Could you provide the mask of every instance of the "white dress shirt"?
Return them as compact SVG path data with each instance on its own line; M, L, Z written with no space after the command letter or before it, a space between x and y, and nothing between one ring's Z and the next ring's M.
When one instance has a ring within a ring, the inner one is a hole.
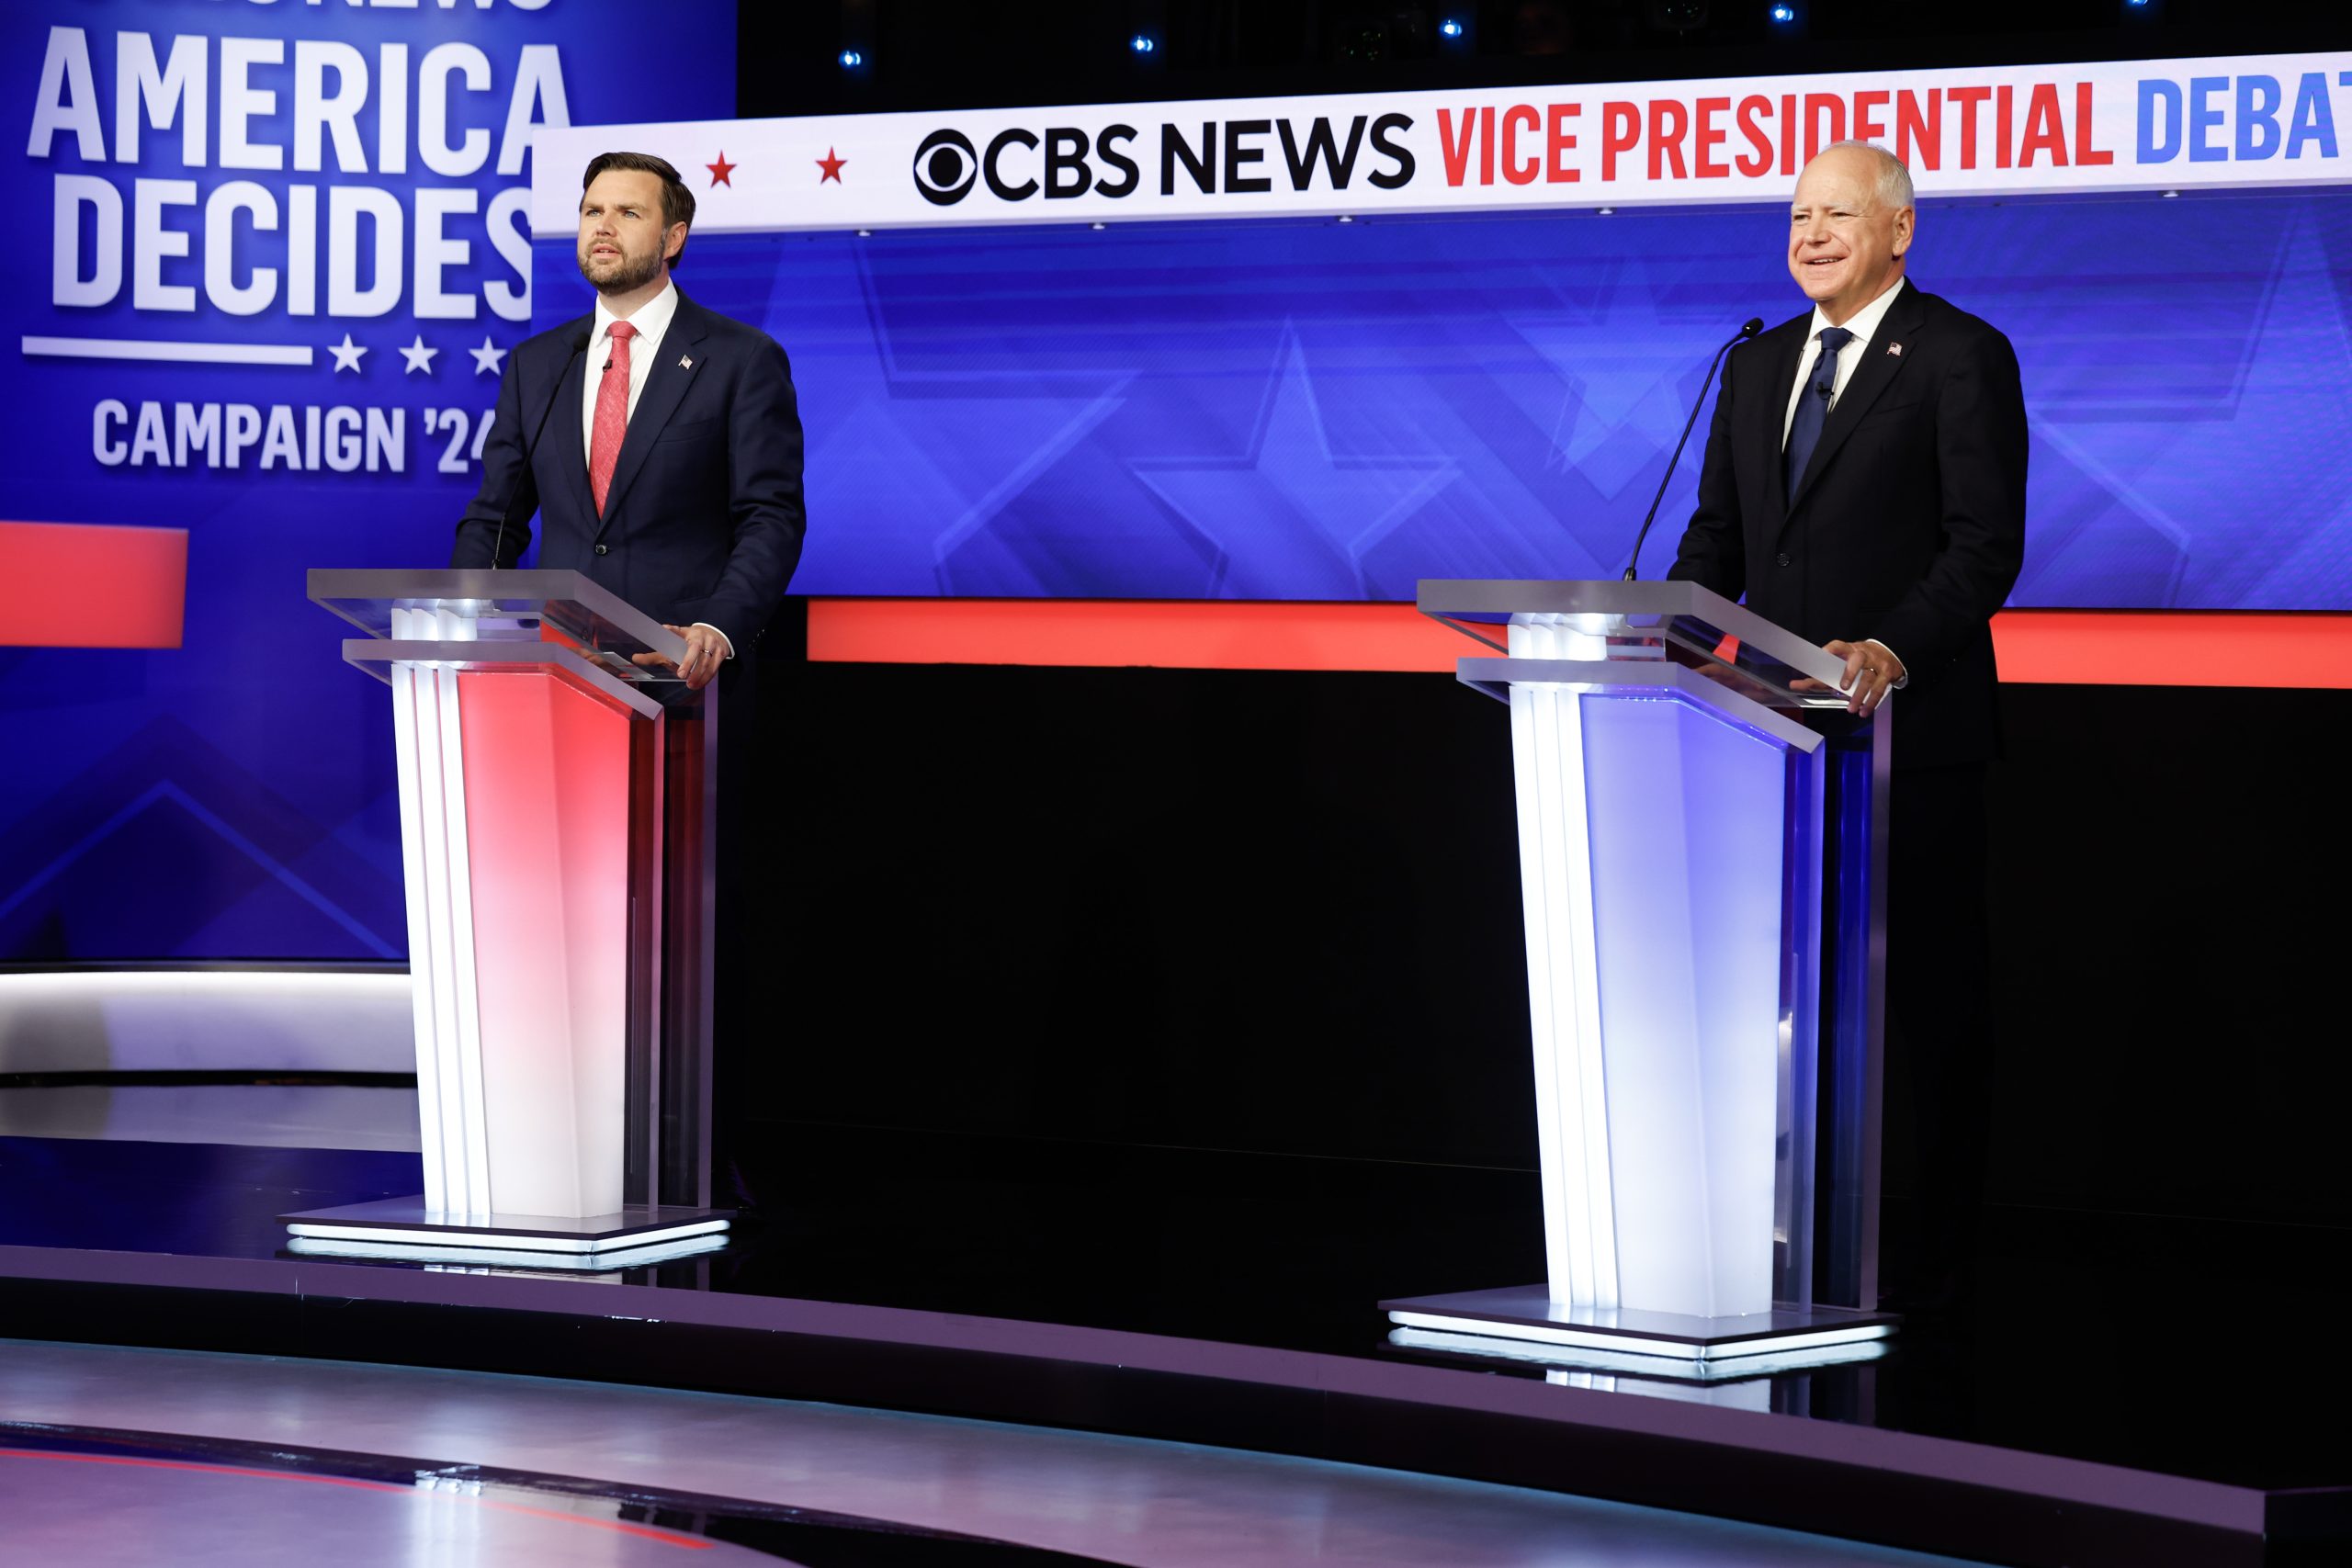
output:
M593 455L595 410L605 367L614 346L610 329L616 321L626 319L637 331L628 344L630 364L626 413L632 418L675 312L679 298L673 283L665 281L662 291L628 318L615 317L601 295L595 306L590 344L585 355L589 373L583 378L582 425L584 452ZM706 622L696 622L718 634L727 659L736 657L731 642L722 630Z
M1908 280L1899 276L1894 284L1852 315L1842 326L1855 335L1838 355L1830 401L1832 410L1874 341L1886 313ZM1833 325L1816 304L1805 346L1800 359L1784 415L1783 438L1784 452L1793 423L1793 417L1819 358L1822 346L1819 333ZM1897 690L1908 684L1907 665L1904 677L1892 683ZM1883 642L1879 642L1900 660L1901 655Z
M1841 324L1855 335L1838 356L1831 400L1833 409L1873 341L1886 313L1907 280L1902 278ZM1838 324L1829 321L1817 304L1787 402L1783 432L1784 451L1792 424L1795 411L1820 355L1820 332Z

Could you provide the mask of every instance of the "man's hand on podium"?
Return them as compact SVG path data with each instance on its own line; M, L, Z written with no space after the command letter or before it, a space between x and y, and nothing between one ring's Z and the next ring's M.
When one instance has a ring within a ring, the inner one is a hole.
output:
M728 642L716 628L700 623L688 626L666 625L664 628L682 637L687 645L684 660L674 660L657 653L649 652L633 655L633 662L645 667L659 665L675 669L690 690L700 690L714 678L728 654Z
M1838 687L1849 694L1848 711L1858 716L1873 712L1888 693L1908 677L1903 662L1883 644L1871 639L1852 643L1840 639L1825 644L1826 651L1845 660L1846 669ZM1807 678L1792 682L1792 690L1818 691L1826 689L1822 682Z

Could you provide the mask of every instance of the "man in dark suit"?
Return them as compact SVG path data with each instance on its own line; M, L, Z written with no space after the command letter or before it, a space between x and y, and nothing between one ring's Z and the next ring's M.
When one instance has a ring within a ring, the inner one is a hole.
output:
M542 517L541 568L576 570L666 624L688 643L681 674L698 690L729 660L747 658L784 596L800 552L804 525L801 431L786 354L765 333L695 306L671 281L694 215L694 197L667 162L643 153L602 153L585 172L577 243L580 269L599 294L594 312L527 340L514 350L502 381L480 490L458 525L453 567L514 566L529 541L533 509Z
M1991 1043L1985 775L1999 749L1992 619L2022 565L2028 437L2018 361L2002 333L1905 280L1916 220L1908 171L1883 148L1841 142L1806 165L1792 202L1787 265L1815 309L1772 330L1730 357L1711 429L1695 510L1669 576L1701 582L1841 656L1849 710L1870 712L1897 688L1890 829L1887 980L1889 1080L1908 1083L1911 1115L1888 1122L1888 1166L1908 1165L1916 1199L1910 1225L1889 1228L1886 1263L1898 1295L1931 1306L1967 1288L1984 1167Z
M749 825L729 803L751 799L757 642L784 598L803 543L802 434L786 355L765 333L694 305L671 280L694 217L695 199L668 162L643 153L605 152L587 166L580 209L577 263L599 296L594 311L526 341L513 351L501 385L480 491L458 525L453 567L514 567L528 541L535 507L542 522L541 568L575 570L665 624L687 644L677 671L697 691L717 678L723 709L717 758L716 1154L719 1195L749 1206L752 1196L733 1158L741 1096L731 1095L752 1017L742 913Z

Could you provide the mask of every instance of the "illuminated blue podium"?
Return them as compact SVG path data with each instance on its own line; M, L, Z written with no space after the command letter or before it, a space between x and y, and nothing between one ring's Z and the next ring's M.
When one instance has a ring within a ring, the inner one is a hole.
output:
M1884 837L1892 701L1870 719L1846 714L1839 659L1695 584L1681 582L1430 582L1419 584L1419 609L1490 645L1496 656L1462 659L1459 680L1507 704L1510 713L1548 1283L1385 1302L1396 1344L1574 1359L1587 1355L1726 1371L1863 1353L1894 1322L1876 1311Z

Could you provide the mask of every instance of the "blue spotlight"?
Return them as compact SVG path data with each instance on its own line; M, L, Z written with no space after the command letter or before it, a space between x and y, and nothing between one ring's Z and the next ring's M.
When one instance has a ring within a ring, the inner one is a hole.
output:
M1464 29L1464 25L1459 19L1449 17L1441 21L1438 31L1446 39L1457 39L1463 36Z
M854 50L843 50L838 57L839 64L845 69L854 69L864 63L864 57L860 51Z
M1156 51L1156 41L1150 35L1138 33L1130 39L1130 47L1132 51L1139 55L1148 55Z
M1786 4L1779 4L1772 6L1770 13L1770 19L1776 24L1786 25L1793 22L1797 17L1793 6Z

